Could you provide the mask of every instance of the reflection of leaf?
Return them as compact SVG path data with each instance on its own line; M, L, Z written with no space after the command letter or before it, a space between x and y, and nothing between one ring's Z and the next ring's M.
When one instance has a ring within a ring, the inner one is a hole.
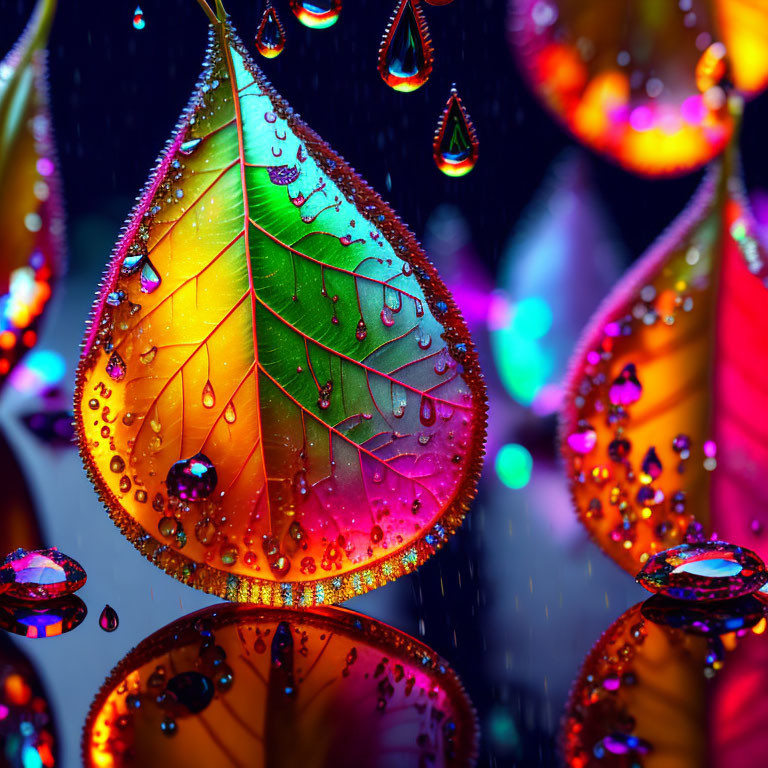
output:
M629 572L636 573L649 554L680 542L694 520L721 538L768 556L768 545L760 530L765 526L768 495L763 477L768 467L768 359L764 338L768 324L767 264L765 254L754 237L751 216L745 206L739 178L718 165L709 176L692 204L666 235L615 288L585 334L570 377L570 392L563 416L564 451L578 513L600 546Z
M46 43L56 4L55 0L39 0L31 21L14 48L0 65L0 381L4 378L26 349L35 344L37 323L51 293L51 281L61 270L63 263L63 223L59 200L59 185L53 150L47 88Z
M473 764L476 751L476 720L470 703L453 670L426 646L378 622L346 610L331 608L302 611L235 605L211 607L174 622L143 641L116 666L93 703L83 734L84 764L90 768L112 768L207 765L326 768L332 766L464 768ZM160 705L169 679L191 672L209 677L216 689L212 700L206 697L197 711ZM170 716L177 728L173 740L164 735L160 723Z
M94 315L79 372L75 411L86 465L117 523L145 554L188 583L232 599L305 604L340 600L378 585L418 565L457 527L473 492L482 454L484 394L475 354L459 312L410 232L352 170L303 124L266 82L228 25L216 24L200 86L114 254ZM168 495L164 480L173 464L199 454L214 465L216 488L207 500L184 505ZM164 510L174 510L184 532L164 522L172 537L161 547L152 538Z

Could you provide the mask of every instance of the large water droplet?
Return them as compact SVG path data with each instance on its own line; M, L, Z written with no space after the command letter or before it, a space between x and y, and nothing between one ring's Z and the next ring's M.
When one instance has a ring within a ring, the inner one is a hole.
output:
M181 460L173 464L168 473L166 480L167 488L169 495L188 501L198 501L203 500L210 496L217 484L218 480L216 469L212 462L204 454L198 454L188 459Z
M579 424L576 430L567 437L568 446L577 453L582 454L586 454L592 451L596 444L597 440L597 434L593 427L585 422Z
M649 591L656 592L678 600L719 600L736 598L758 591L768 580L768 573L762 560L753 552L745 548L718 541L703 541L697 543L683 544L650 556L637 577L637 581Z
M134 12L133 20L132 22L134 29L139 30L144 29L146 25L143 12L140 6L137 6Z
M142 267L140 275L140 281L141 291L144 293L152 293L159 287L162 281L159 275L149 259L147 257Z
M255 41L255 45L260 54L266 58L273 58L279 55L283 50L285 46L285 35L282 24L273 7L268 3L266 7L256 34Z
M194 138L183 142L180 146L179 149L180 152L185 155L190 155L195 150L202 140L199 138Z
M113 352L106 366L106 371L109 377L116 381L120 381L125 377L126 371L126 364L117 352Z
M308 27L316 29L329 27L337 22L342 8L342 0L290 0L290 6L294 14L299 20L303 24Z
M633 363L629 363L624 367L619 375L612 384L609 391L609 400L615 405L626 405L631 404L639 400L642 394L642 386L637 377L636 367Z
M61 635L74 629L81 624L87 614L87 609L83 601L76 595L68 595L60 598L39 601L19 600L5 597L0 603L0 628L28 638L43 638Z
M422 395L419 414L421 423L425 426L430 426L434 424L436 419L436 411L434 401L426 395Z
M106 604L99 617L99 626L106 632L113 632L119 627L119 618L115 610L108 604Z
M395 321L391 308L388 306L384 306L381 311L380 316L382 324L386 327L391 327L394 325Z
M202 394L202 402L204 407L208 409L213 408L215 404L215 393L212 385L209 379L204 386Z
M385 34L380 48L378 68L381 76L389 86L396 90L406 92L412 91L422 86L431 74L433 57L425 19L420 8L410 0L400 0L388 30Z
M212 700L215 692L213 681L207 676L195 671L188 671L176 675L169 680L165 690L177 703L194 715L206 709Z
M7 556L0 567L0 591L10 596L22 599L45 600L59 597L73 593L82 587L88 579L85 571L77 561L55 549L46 549L26 551L20 548Z
M433 147L433 157L438 168L448 176L457 177L463 176L474 168L478 157L478 143L473 125L457 93L454 89L441 116L438 126Z

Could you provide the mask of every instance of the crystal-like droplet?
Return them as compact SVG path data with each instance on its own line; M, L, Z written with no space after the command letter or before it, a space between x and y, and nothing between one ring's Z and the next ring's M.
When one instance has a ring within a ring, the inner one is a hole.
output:
M139 30L144 29L146 25L143 12L139 5L137 6L134 12L133 21L133 25L134 29Z
M159 287L162 281L161 278L148 258L143 263L140 275L140 285L142 293L152 293Z
M477 162L479 145L473 125L455 89L453 89L439 121L433 146L433 156L438 169L447 175L453 177L460 177L471 171Z
M266 7L256 34L255 41L255 45L259 53L266 58L275 58L282 52L285 46L285 33L281 22L270 2Z
M215 404L215 393L212 385L209 379L204 386L202 394L202 402L204 407L208 409L213 408Z
M171 678L166 685L165 692L173 697L173 702L182 707L189 713L194 714L201 712L206 709L212 700L215 692L214 682L208 676L196 671L186 671L178 674Z
M290 0L291 9L298 20L307 27L316 29L329 27L337 22L342 8L342 0Z
M736 598L756 592L768 581L768 572L762 560L753 552L745 548L718 541L704 541L696 543L683 544L653 555L647 561L637 576L637 581L649 591L659 593L678 600L719 600Z
M109 377L116 381L120 381L125 377L126 371L126 364L117 352L113 352L106 366L106 371Z
M227 405L224 412L224 418L227 423L232 424L235 422L237 417L235 407L231 400Z
M187 459L180 460L172 465L166 478L167 490L170 495L186 501L200 501L206 499L213 493L218 481L217 473L214 464L204 455L199 453Z
M30 550L18 549L5 558L0 568L0 590L10 596L22 599L41 600L56 598L73 593L82 587L87 579L86 573L80 564L72 558L54 549Z
M619 375L612 383L609 392L609 400L615 405L629 405L639 400L642 394L642 386L637 377L636 367L633 363L629 363L624 367Z
M106 604L99 617L99 626L106 632L113 632L119 627L119 617L115 610L108 604Z
M379 53L379 73L386 84L398 91L409 92L421 87L428 79L432 71L433 53L425 20L417 0L400 0L388 29L383 38Z

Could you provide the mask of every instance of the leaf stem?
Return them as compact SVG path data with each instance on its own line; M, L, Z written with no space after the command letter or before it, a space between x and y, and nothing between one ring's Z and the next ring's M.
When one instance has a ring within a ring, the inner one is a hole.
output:
M199 4L211 23L215 25L219 23L215 13L212 9L208 4L206 0L197 0L198 4Z

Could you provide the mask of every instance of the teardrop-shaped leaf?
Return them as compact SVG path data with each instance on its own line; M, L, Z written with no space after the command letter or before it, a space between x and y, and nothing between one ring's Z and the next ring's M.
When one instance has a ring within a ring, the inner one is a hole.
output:
M304 605L347 599L416 567L458 526L473 493L481 461L484 432L484 390L474 350L456 306L412 235L342 159L331 151L269 86L228 24L215 24L201 82L114 252L86 339L78 377L75 411L84 462L114 520L145 555L185 582L230 599Z
M194 768L201 765L264 768L365 766L369 768L469 768L474 764L477 742L475 714L458 678L446 662L421 643L375 620L338 608L296 610L220 604L186 616L148 637L118 663L94 700L83 734L83 757L86 768Z
M752 0L703 0L697 3L643 2L636 0L511 0L510 36L520 55L522 67L539 96L581 141L631 170L648 175L680 174L706 163L723 150L734 127L727 106L727 96L734 88L746 95L761 91L768 81L768 5Z
M64 223L60 204L58 175L53 145L47 88L46 44L56 5L55 0L39 0L28 26L13 49L0 64L0 383L27 349L35 344L39 319L50 298L52 282L62 270L64 258Z
M768 260L753 233L753 224L732 159L715 166L690 206L663 237L614 289L585 333L568 382L569 393L563 415L563 449L576 507L583 521L599 545L625 569L634 574L651 554L690 538L716 532L720 538L768 556L768 542L761 533L768 523L768 490L763 479L768 467L768 348L763 341L768 327Z

